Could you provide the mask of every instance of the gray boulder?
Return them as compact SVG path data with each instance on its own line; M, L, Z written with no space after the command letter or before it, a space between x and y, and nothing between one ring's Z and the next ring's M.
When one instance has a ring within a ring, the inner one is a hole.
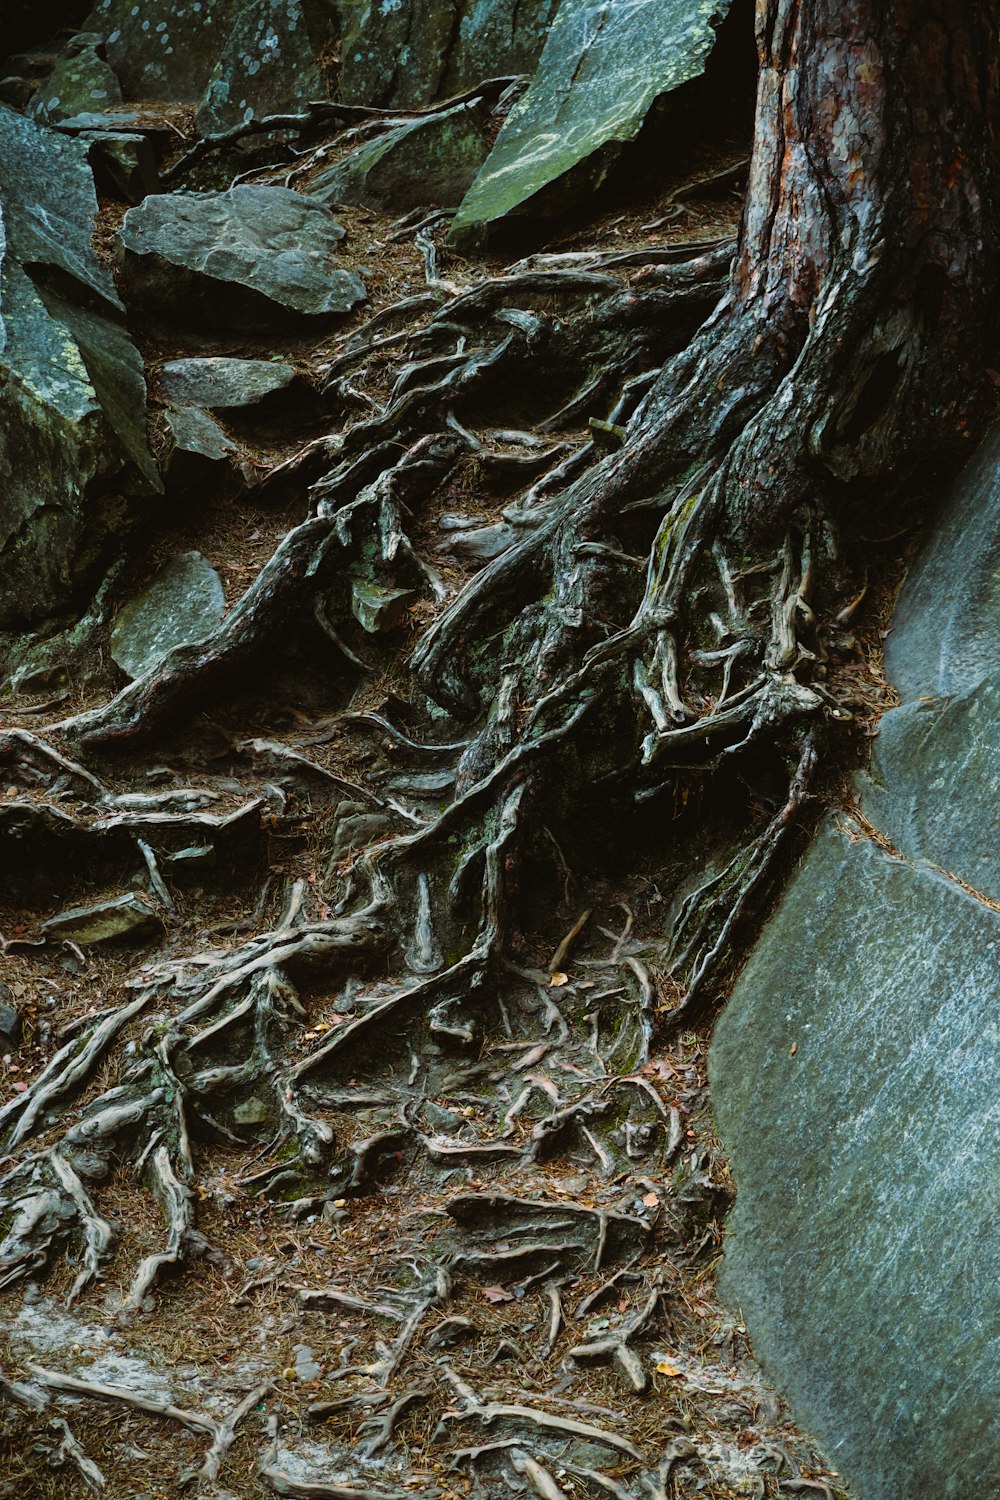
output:
M116 663L133 679L153 668L174 647L204 640L210 636L221 620L225 604L224 593L219 575L200 553L193 551L176 555L162 567L150 584L125 604L119 612L111 633L110 652Z
M145 897L135 893L128 893L91 906L68 909L43 923L42 929L46 936L57 940L72 941L84 947L111 942L139 941L157 936L163 929L163 920Z
M282 361L269 361L216 357L174 360L164 363L161 379L164 394L176 405L203 407L212 410L230 410L253 407L270 396L289 391L297 382L298 376L294 367Z
M83 131L79 138L88 144L88 158L100 187L131 203L138 203L150 193L157 190L159 179L156 153L149 136L115 131Z
M488 153L485 111L474 101L407 123L359 147L313 180L308 191L323 202L348 204L400 212L424 205L455 206L461 201Z
M280 187L240 185L222 193L152 195L126 215L120 234L125 276L133 301L156 312L193 325L262 330L287 325L290 319L346 314L367 296L359 275L336 266L336 252L345 232L322 204Z
M104 111L110 105L122 102L122 94L117 75L101 55L102 39L98 33L82 33L71 39L56 62L50 75L31 101L29 112L34 118L51 123L87 112Z
M85 27L104 36L108 60L121 82L123 91L127 99L196 101L202 96L238 15L246 6L248 0L96 0Z
M424 106L476 86L485 79L531 73L541 53L548 25L558 7L558 0L437 0L434 5L422 0L341 0L344 18L339 95L346 102L414 108Z
M183 496L228 470L238 454L237 446L215 419L205 411L193 406L179 406L166 411L166 423L170 447L164 462L164 481L169 496Z
M738 1188L719 1286L742 1311L757 1353L832 1461L865 1500L920 1500L992 1493L1000 1457L1000 1369L995 1358L995 1329L1000 1316L1000 1254L993 1235L995 1162L1000 1154L996 1075L1000 1022L1000 869L1000 694L998 546L1000 527L1000 426L959 480L901 594L886 664L905 701L883 717L871 776L858 778L864 823L844 814L833 818L802 863L737 984L716 1029L709 1063L717 1119Z
M702 72L715 38L715 26L727 13L730 0L661 0L655 4L594 6L593 0L563 0L549 29L538 67L525 94L511 112L452 225L454 242L467 247L483 241L498 223L513 215L545 215L561 211L567 204L594 190L609 173L624 146L637 136L654 101Z
M122 532L145 512L142 500L160 489L156 469L146 446L145 387L141 358L126 333L122 308L110 277L95 258L90 237L97 206L85 145L53 133L0 106L0 491L0 623L37 620L63 606L94 572Z
M321 0L253 0L238 15L214 69L197 114L196 125L201 133L217 132L263 116L301 109L306 101L329 97L330 60L338 28L334 6Z

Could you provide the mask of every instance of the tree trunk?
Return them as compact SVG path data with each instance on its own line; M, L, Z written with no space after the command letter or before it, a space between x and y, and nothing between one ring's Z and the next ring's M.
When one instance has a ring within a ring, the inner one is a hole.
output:
M855 480L905 493L915 473L959 461L994 401L987 370L996 336L998 58L996 5L916 3L885 7L844 0L758 4L757 31L760 66L754 146L747 197L728 296L676 367L668 367L646 410L648 428L681 429L680 449L719 457L734 442L726 500L730 528L751 534L783 522L798 503Z

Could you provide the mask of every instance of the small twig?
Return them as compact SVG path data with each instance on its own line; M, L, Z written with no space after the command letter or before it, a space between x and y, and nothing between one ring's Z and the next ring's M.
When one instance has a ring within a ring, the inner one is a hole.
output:
M386 1304L371 1303L359 1297L333 1289L303 1290L299 1293L300 1305L305 1309L334 1307L383 1317L402 1322L405 1316L403 1312Z
M59 1460L72 1462L86 1485L93 1490L102 1491L106 1483L105 1476L97 1464L89 1458L64 1418L56 1417L49 1422L50 1430L62 1433L62 1439L57 1454Z
M554 1348L563 1325L563 1312L559 1288L551 1282L545 1289L549 1304L548 1332L543 1350L543 1357L550 1356Z
M589 920L593 910L588 907L577 919L560 943L552 956L549 965L549 972L554 973L560 970L574 944Z
M520 1450L514 1449L511 1454L511 1463L515 1471L526 1478L540 1500L567 1500L566 1492L559 1486L549 1471L529 1455Z
M85 1381L64 1373L29 1364L27 1368L31 1374L51 1388L70 1394L105 1401L117 1402L141 1411L173 1420L193 1431L207 1433L215 1439L219 1425L214 1419L204 1414L186 1410L164 1402L158 1402L121 1387Z
M218 1424L216 1433L201 1470L202 1477L213 1482L217 1478L220 1467L234 1440L237 1427L254 1407L261 1401L272 1387L266 1383L249 1392L225 1420Z

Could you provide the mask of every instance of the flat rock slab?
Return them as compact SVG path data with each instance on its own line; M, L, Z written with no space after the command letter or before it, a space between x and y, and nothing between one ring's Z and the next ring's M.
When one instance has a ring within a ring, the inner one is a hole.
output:
M136 941L156 936L163 930L162 918L145 898L135 892L126 894L92 906L68 909L45 922L42 929L47 936L54 939L74 942L83 947L109 942Z
M995 1354L1000 1313L1000 1252L994 1230L1000 1113L996 1083L1000 1020L1000 660L1000 426L960 477L900 595L886 664L905 701L882 717L871 774L857 778L866 825L843 816L829 826L806 856L733 991L715 1033L710 1058L713 1102L738 1187L719 1287L744 1315L756 1351L797 1414L864 1500L964 1499L994 1493L1000 1458L1000 1367Z
M905 699L911 700L923 695L945 695L971 687L1000 666L996 635L1000 622L1000 427L997 423L990 432L952 490L948 504L918 556L903 587L886 644L886 673Z
M1000 915L939 874L892 858L853 829L829 828L809 853L752 956L716 1028L710 1056L712 1099L737 1186L719 1285L723 1296L742 1311L757 1355L835 1467L865 1500L965 1500L994 1493L1000 1454L1000 1365L995 1352L1000 1313L1000 1248L995 1231L1000 1109L996 1079L1000 1040Z
M268 397L290 389L298 379L296 370L286 363L221 357L185 359L167 362L162 369L162 384L165 395L175 404L202 407L211 410L225 410L252 407Z
M224 593L219 575L199 552L188 552L176 556L161 568L151 583L120 609L111 634L111 654L116 663L133 679L152 668L174 647L205 640L218 625L224 610Z
M1000 901L1000 617L1000 423L992 429L954 487L944 509L910 571L900 595L886 647L886 670L905 701L883 717L875 744L871 779L864 784L864 811L902 854L954 873L991 899Z
M221 131L262 116L298 110L306 100L331 97L328 60L337 36L337 18L334 6L310 0L253 0L237 16L214 69L195 119L198 132L205 134Z
M171 319L195 325L264 329L287 325L290 320L345 314L366 298L364 283L356 273L339 268L336 252L345 232L321 203L280 187L238 186L222 193L153 195L126 214L120 234L126 280L133 300Z
M1000 670L975 687L956 695L904 704L883 717L874 750L871 785L865 788L864 812L902 855L955 874L990 900L1000 900Z
M349 0L342 4L344 19L339 95L345 102L406 108L422 107L473 88L485 79L532 73L543 48L547 28L558 7L558 0L408 0Z
M728 11L730 0L646 0L620 5L599 4L594 0L563 0L549 29L538 67L526 93L511 112L455 220L451 231L454 242L468 248L487 239L491 230L510 215L544 215L558 212L605 180L623 146L636 137L654 101L702 72L715 38L715 27Z
M354 150L311 182L309 192L323 202L342 203L399 212L426 205L457 206L467 191L488 153L485 111L473 101L403 125Z

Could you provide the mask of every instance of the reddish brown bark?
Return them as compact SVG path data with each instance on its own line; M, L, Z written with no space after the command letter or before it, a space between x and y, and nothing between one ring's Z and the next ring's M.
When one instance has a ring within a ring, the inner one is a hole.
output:
M904 487L913 468L953 458L973 436L994 399L986 371L994 356L1000 217L997 147L1000 122L999 0L907 0L887 6L872 0L758 0L757 33L760 67L754 147L748 191L729 294L689 351L668 369L647 410L649 442L664 444L674 461L728 453L727 501L732 526L744 533L767 529L836 480L884 480Z

